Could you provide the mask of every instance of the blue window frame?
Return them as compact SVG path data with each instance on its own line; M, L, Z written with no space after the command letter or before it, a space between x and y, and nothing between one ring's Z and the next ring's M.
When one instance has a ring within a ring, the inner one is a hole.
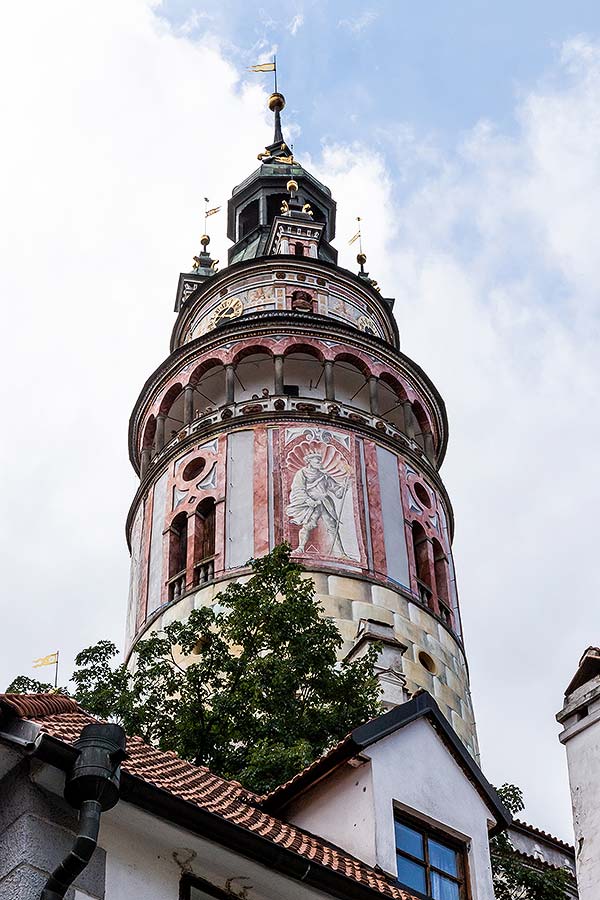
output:
M458 841L414 819L396 813L395 822L395 836L398 880L401 885L431 900L467 900L465 847Z

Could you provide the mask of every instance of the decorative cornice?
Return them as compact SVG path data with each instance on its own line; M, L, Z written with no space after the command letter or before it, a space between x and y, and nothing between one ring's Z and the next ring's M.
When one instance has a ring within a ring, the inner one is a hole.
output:
M187 293L192 300L182 304L172 332L170 348L173 352L178 346L186 327L197 311L208 291L222 290L227 287L228 281L237 281L241 274L245 276L266 270L285 269L292 273L309 274L312 270L318 276L336 279L347 285L349 289L365 296L380 309L389 325L395 341L395 346L399 348L399 335L398 326L392 312L393 300L382 297L372 285L351 271L321 259L283 255L257 257L232 264L200 284L197 290ZM194 275L190 273L180 275L178 291L178 299L182 293L184 281L190 285L196 280ZM336 321L325 316L328 321Z

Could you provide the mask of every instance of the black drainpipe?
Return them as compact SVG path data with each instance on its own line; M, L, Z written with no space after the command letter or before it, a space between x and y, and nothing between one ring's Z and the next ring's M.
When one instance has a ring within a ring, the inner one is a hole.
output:
M98 724L86 725L74 745L78 751L78 755L66 780L64 795L69 804L79 811L79 829L73 846L66 857L49 877L41 893L41 900L62 900L71 884L89 863L97 844L101 813L114 807L119 800L120 774L120 764L126 756L125 750L126 736L122 727L115 724Z

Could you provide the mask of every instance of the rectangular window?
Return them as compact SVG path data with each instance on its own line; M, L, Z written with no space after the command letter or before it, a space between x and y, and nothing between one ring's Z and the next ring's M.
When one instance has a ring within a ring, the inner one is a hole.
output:
M231 900L232 895L202 879L189 875L185 875L180 883L179 900Z
M397 814L395 820L395 835L398 881L405 887L419 892L424 896L433 900L467 900L465 848L460 842L420 822Z

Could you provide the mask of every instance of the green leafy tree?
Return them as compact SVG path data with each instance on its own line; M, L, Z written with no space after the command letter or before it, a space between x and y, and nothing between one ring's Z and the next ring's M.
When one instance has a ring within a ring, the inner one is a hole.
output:
M251 561L253 575L244 583L232 583L217 598L214 607L194 610L185 622L175 622L137 645L136 665L131 672L124 664L115 664L117 651L113 643L104 640L77 655L73 697L96 716L120 721L127 730L164 749L169 749L261 793L293 776L354 727L380 712L379 687L373 671L376 647L355 663L337 663L336 654L342 643L336 624L322 617L312 581L304 577L302 568L290 557L290 546L283 544L265 557Z
M566 891L570 878L569 872L565 869L554 869L538 867L520 857L511 843L508 834L504 832L494 837L490 842L490 846L494 888L496 900L567 900L568 896ZM523 793L516 785L504 784L497 791L502 801L512 815L516 815L524 809Z
M56 690L52 684L39 681L39 680L30 678L26 676L17 676L6 691L14 693L40 693L57 692L66 693L65 689L61 688Z

